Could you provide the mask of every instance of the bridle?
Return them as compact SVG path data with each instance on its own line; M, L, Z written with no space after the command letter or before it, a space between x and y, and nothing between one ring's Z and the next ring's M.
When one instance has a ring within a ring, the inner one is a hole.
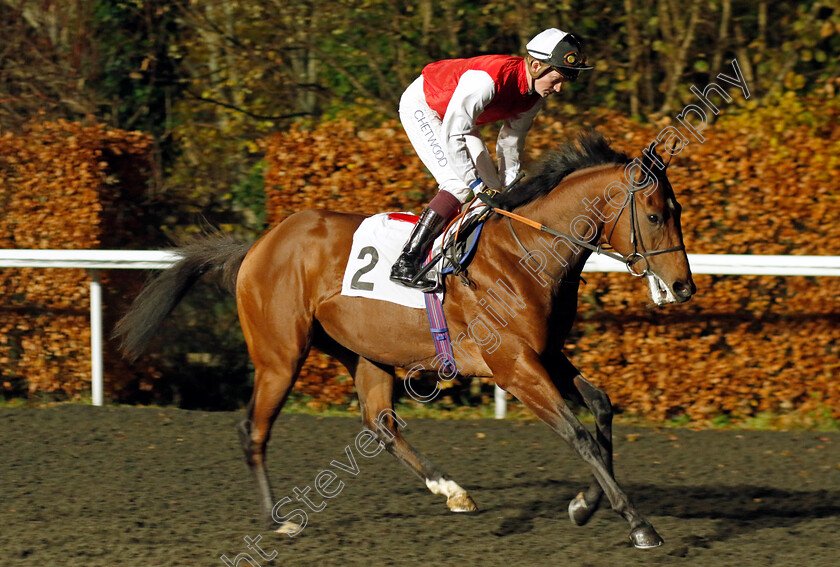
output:
M635 194L648 185L639 188L633 187L629 190L630 195L619 211L616 217L607 239L608 244L611 240L614 232L623 212L629 207L630 213L630 240L634 251L624 256L612 249L605 249L603 244L595 245L567 234L562 233L533 220L497 207L492 207L493 211L508 218L508 225L516 241L525 252L529 253L516 234L510 219L516 220L529 226L557 237L564 238L597 254L609 257L624 263L630 274L636 277L648 276L652 275L648 258L652 256L685 250L684 244L677 246L648 251L641 237L641 228L639 222ZM645 263L644 270L640 272L634 271L633 266L642 259ZM559 281L552 276L551 276L552 280Z

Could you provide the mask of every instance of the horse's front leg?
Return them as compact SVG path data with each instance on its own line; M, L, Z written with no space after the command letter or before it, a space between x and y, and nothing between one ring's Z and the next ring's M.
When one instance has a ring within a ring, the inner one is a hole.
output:
M609 397L601 390L590 383L578 373L570 384L576 394L591 412L595 420L596 436L606 468L614 478L613 461L612 426L613 411ZM584 492L579 493L570 503L568 509L570 518L577 526L582 526L587 523L598 508L601 499L604 493L603 488L598 480L594 478L589 488Z
M589 432L580 422L568 406L535 352L530 351L521 353L513 367L505 369L504 375L494 371L498 384L521 401L554 431L560 435L591 468L597 481L603 489L614 510L630 523L630 539L637 548L650 548L662 545L663 540L649 523L635 508L628 497L618 485L612 473L611 459L605 458L602 449Z
M596 437L604 463L610 475L614 477L612 431L613 410L611 402L607 394L586 380L563 353L557 351L556 355L546 362L555 385L565 400L572 400L587 407L594 417ZM596 477L586 491L578 494L570 503L568 509L571 521L579 526L585 525L597 510L604 492Z

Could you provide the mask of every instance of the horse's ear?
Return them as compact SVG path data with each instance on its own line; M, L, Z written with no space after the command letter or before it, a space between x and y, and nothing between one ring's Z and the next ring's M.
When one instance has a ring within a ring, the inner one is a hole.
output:
M642 162L645 167L650 168L654 164L659 171L664 171L669 164L673 155L670 149L666 147L667 158L664 162L661 157L656 151L656 147L659 141L653 141L642 154Z
M653 141L648 147L646 151L642 152L642 165L649 170L654 160L661 163L661 160L656 152L656 141Z
M667 158L665 162L665 166L667 169L667 167L670 163L670 162L673 157L673 151L676 147L678 139L674 137L674 141L673 146L669 148L667 144L668 143L666 140L666 148Z
M667 166L667 163L662 161L662 159L656 151L657 141L653 141L642 153L642 167L652 172L654 167L661 172L663 172Z

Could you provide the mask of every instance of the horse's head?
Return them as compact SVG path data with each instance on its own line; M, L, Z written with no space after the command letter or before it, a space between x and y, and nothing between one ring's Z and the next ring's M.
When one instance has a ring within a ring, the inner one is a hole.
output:
M686 302L696 292L683 242L680 220L681 209L666 175L667 165L655 151L656 143L652 143L643 153L642 157L633 160L625 167L623 183L612 183L608 189L610 202L618 204L621 208L613 222L608 225L603 237L615 250L625 257L630 271L634 275L648 277L651 296L656 305Z

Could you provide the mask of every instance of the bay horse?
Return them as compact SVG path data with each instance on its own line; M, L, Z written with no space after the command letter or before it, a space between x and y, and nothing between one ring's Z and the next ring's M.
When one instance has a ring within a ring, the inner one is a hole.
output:
M583 525L592 517L605 493L612 508L629 523L631 543L640 548L658 547L664 541L619 486L613 474L611 401L605 392L586 380L561 351L574 319L581 271L592 251L609 253L625 262L631 274L649 277L651 297L657 304L686 302L696 290L683 244L679 205L666 175L666 166L651 144L638 159L613 150L603 136L589 130L548 157L532 176L498 198L500 209L511 211L517 220L494 215L487 220L468 274L472 283L467 287L450 278L443 308L452 336L469 335L471 321L492 322L486 310L487 292L501 281L522 310L504 320L503 339L492 349L475 341L461 340L456 357L460 376L489 378L517 398L571 446L594 473L591 485L572 500L567 510L573 523ZM364 215L307 209L291 215L252 245L213 235L178 250L183 258L148 284L115 329L126 355L136 358L153 338L156 328L203 273L215 272L236 298L240 321L255 369L254 388L245 419L238 427L246 459L256 481L263 516L269 527L287 533L297 527L279 517L266 469L266 449L272 426L292 388L312 345L337 358L353 377L366 426L396 459L416 473L433 493L445 496L451 511L477 511L477 507L466 491L404 439L392 408L396 367L431 366L437 361L425 310L341 294L342 281L354 234ZM595 417L595 437L579 422L566 400L584 404ZM556 237L548 242L546 232Z

